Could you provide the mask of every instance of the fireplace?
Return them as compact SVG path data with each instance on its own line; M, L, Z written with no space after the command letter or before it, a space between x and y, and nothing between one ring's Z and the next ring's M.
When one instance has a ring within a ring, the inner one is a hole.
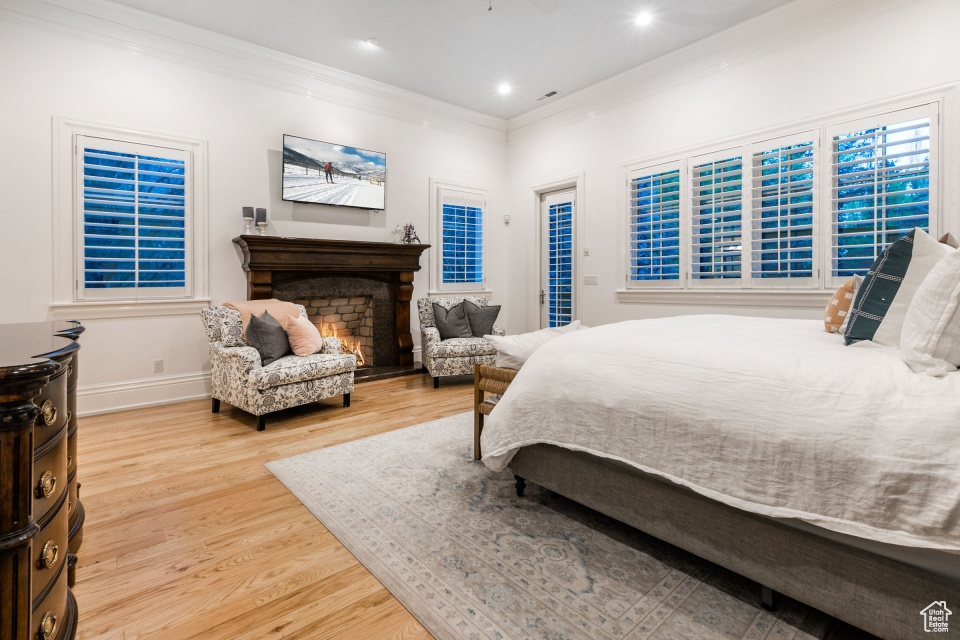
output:
M233 240L243 254L243 268L247 275L248 299L275 298L304 305L309 319L326 335L336 335L347 350L362 355L363 366L356 374L356 380L375 379L414 372L410 323L410 303L413 291L413 273L420 269L419 260L421 254L430 245L379 243L243 235Z

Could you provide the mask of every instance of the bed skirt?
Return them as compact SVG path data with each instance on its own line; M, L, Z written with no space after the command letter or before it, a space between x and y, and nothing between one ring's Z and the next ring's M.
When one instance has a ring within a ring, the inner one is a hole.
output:
M730 507L619 462L540 443L520 449L509 465L514 474L616 519L880 637L890 640L924 637L921 611L936 600L960 605L960 583L789 526L776 520Z

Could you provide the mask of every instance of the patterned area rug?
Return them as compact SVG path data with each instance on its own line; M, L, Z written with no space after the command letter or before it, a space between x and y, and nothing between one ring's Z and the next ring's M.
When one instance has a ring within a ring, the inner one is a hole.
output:
M467 413L269 463L268 467L345 546L439 640L532 639L743 640L821 638L830 620L826 615L782 597L777 612L770 614L759 607L759 585L528 482L526 496L517 498L512 474L492 472L472 458L472 414Z

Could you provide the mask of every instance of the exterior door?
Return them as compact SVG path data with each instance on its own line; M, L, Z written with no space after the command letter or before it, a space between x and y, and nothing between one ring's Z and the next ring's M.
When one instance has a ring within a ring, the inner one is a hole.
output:
M544 194L541 198L541 280L540 296L541 318L540 324L542 328L562 326L573 321L574 291L574 225L576 194L575 188Z

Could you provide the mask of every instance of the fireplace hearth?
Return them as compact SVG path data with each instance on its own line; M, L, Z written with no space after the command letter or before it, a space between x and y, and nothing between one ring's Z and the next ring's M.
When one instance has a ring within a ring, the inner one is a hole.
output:
M420 254L430 246L422 244L401 244L243 235L233 240L242 252L242 266L247 276L247 299L275 298L301 304L307 309L308 318L327 336L335 332L347 351L360 350L365 364L354 374L357 381L378 379L419 372L414 366L410 328L410 302L412 298L414 272L420 269Z

